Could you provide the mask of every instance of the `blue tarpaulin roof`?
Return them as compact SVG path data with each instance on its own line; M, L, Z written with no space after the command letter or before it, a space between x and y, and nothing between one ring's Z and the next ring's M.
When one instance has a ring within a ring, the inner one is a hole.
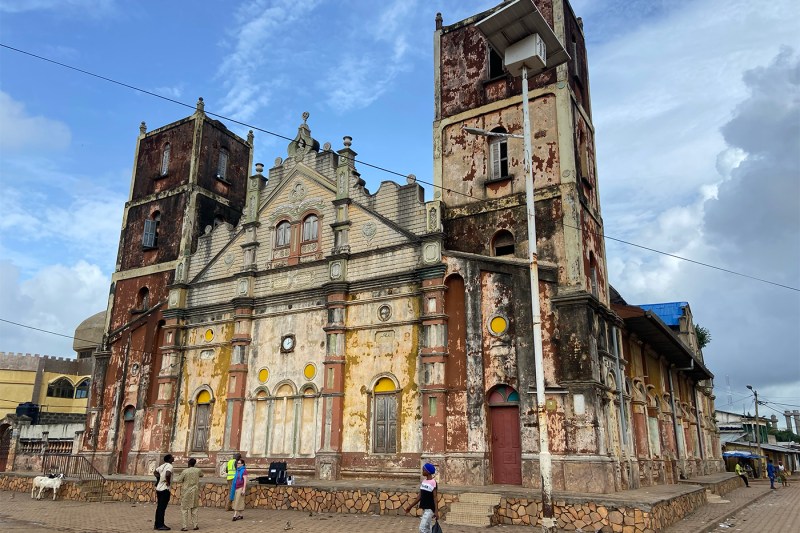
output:
M638 307L654 312L667 326L679 326L679 320L684 314L683 309L689 305L688 302L670 302L668 303L646 304L639 304Z
M723 457L731 457L752 458L757 458L760 456L750 452L738 451L731 451L729 452L723 452Z

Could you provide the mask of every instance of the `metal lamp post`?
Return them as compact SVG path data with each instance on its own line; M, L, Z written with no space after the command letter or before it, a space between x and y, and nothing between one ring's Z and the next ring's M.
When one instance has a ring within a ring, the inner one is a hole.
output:
M750 390L754 394L755 402L755 435L758 453L759 457L758 460L760 468L759 469L759 478L764 478L764 468L762 468L762 451L760 439L760 431L758 405L759 405L758 398L758 393L750 384L745 387Z
M542 490L542 531L548 533L555 530L552 496L552 466L547 425L540 304L539 294L538 257L535 221L531 135L531 125L528 100L528 77L567 62L569 56L547 22L531 0L515 0L506 3L491 15L475 24L496 52L504 57L505 67L511 74L522 78L522 104L523 110L527 216L532 315L539 442L539 461ZM490 136L520 137L516 135L490 133ZM487 134L481 130L465 129L470 133Z

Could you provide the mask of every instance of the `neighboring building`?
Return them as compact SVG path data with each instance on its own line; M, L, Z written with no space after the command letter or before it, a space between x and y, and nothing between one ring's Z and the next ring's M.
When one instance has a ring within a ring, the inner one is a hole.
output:
M50 429L54 430L54 439L50 449L72 451L75 432L79 428L82 433L89 393L92 359L70 359L27 354L0 352L0 387L2 394L0 401L0 472L14 468L16 452L20 437L30 444L29 448L41 453L43 440L47 439ZM67 442L55 436L64 432L71 435ZM62 426L78 423L78 428L66 429ZM25 432L26 437L21 437L21 431Z
M56 419L64 419L64 415L70 415L77 421L81 420L86 411L90 382L92 360L88 359L81 360L28 354L0 352L0 381L3 390L0 402L0 418L10 414L15 414L18 406L25 403L37 406L38 417L36 421L47 423Z
M631 402L633 439L629 451L634 458L641 484L673 483L680 479L717 472L724 468L721 458L720 437L714 418L713 374L704 366L702 352L697 344L690 307L687 302L638 305L629 305L612 289L612 308L624 322L621 343L625 367L625 391Z
M265 177L262 164L251 177L253 137L243 140L204 114L202 100L192 116L148 133L142 124L109 305L104 347L97 352L84 448L103 472L149 473L166 451L214 470L235 451L243 451L254 470L281 459L298 475L333 480L345 477L418 477L420 460L436 463L444 483L538 485L538 437L522 143L512 140L496 142L464 133L464 125L515 134L522 131L520 80L507 73L474 25L494 9L448 26L437 16L435 38L434 196L428 203L412 176L404 186L387 181L371 194L357 169L350 136L336 152L312 137L306 113L285 159L279 157ZM700 381L712 378L695 349L661 322L658 331L640 330L637 317L624 318L612 308L599 203L583 28L566 1L536 2L574 59L531 80L540 287L548 419L556 490L610 492L714 470L718 454L709 396L692 396ZM633 436L643 425L631 411L634 380L645 379L646 358L676 362L682 369L667 386L667 371L642 383L656 387L659 428L669 419L661 404L676 397L671 412L680 433L672 456L641 448Z
M102 340L106 324L106 311L102 311L86 319L76 328L73 339L73 349L76 353L78 359L83 359L91 357L95 350L102 344Z

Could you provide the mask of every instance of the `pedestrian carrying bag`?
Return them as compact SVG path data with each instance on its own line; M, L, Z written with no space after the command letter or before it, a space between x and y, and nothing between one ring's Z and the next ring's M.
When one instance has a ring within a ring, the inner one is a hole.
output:
M432 527L431 532L432 533L443 533L442 530L442 529L438 521L435 521Z
M154 484L157 486L159 484L160 480L160 473L158 468L154 470L154 474L155 478Z

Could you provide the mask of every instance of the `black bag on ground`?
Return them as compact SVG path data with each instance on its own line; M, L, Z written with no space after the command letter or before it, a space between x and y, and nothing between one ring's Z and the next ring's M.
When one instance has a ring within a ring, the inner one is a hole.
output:
M268 476L266 476L266 484L281 485L287 485L287 473L286 475L287 466L287 462L271 462L269 467Z

